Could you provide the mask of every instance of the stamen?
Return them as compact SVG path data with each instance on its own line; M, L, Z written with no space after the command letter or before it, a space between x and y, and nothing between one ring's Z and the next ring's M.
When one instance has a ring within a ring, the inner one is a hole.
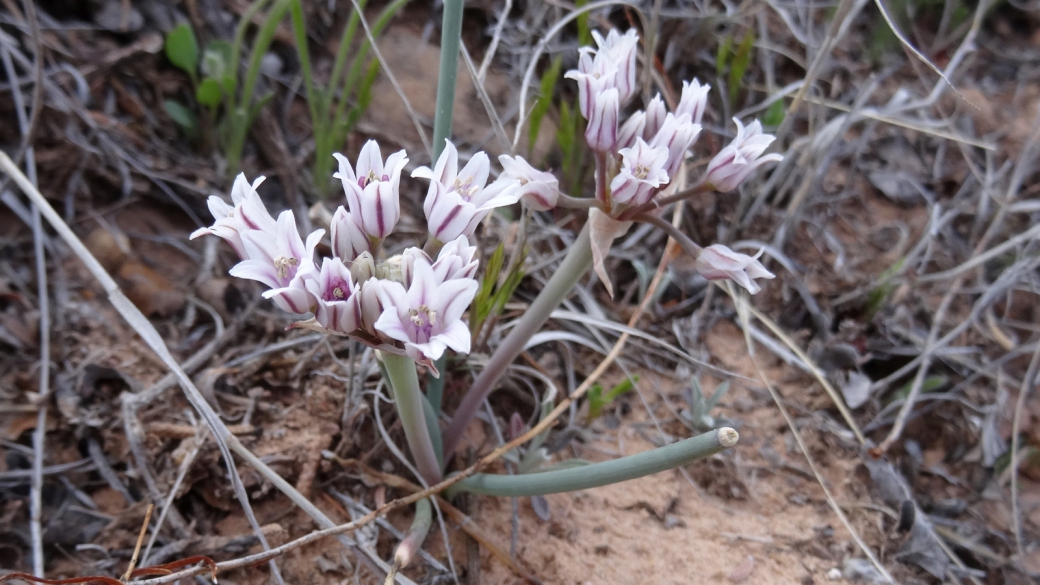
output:
M290 268L298 265L299 261L297 258L293 257L280 256L274 257L273 261L277 274L279 278L287 278Z

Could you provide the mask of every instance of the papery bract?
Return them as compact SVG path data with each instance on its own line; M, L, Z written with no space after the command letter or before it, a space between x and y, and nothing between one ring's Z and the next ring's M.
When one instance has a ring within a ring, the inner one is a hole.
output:
M457 352L468 353L470 349L470 335L468 327L461 321L462 315L474 298L478 285L473 279L457 279L439 283L431 265L416 258L411 285L406 289L402 284L394 282L384 282L380 294L384 309L375 325L377 331L402 343L406 354L417 362L431 368L436 373L433 363L449 347Z
M341 260L334 258L324 258L319 270L310 272L303 278L304 284L315 303L314 314L317 321L328 330L344 334L352 333L361 327L361 311L356 287L349 268Z
M759 278L772 279L775 275L768 271L758 260L762 253L761 251L753 257L736 252L721 244L716 244L703 249L698 256L695 263L695 268L697 272L709 280L730 279L746 289L752 294L759 292L760 286L753 280Z
M762 133L761 123L757 119L745 128L738 119L734 118L738 130L734 140L714 157L707 166L705 181L719 192L727 192L735 189L756 169L766 163L784 159L778 154L761 155L776 138L772 135Z
M625 234L632 225L632 221L618 221L596 208L589 208L589 218L591 249L593 257L593 267L612 298L614 293L610 278L606 271L604 262L609 253L613 240Z
M651 147L641 138L637 138L634 147L619 150L623 160L621 168L610 184L611 196L616 203L631 206L641 205L649 201L654 193L663 185L669 183L669 176L664 167L668 160L669 152L665 146Z
M349 212L343 206L339 206L333 216L330 227L331 247L334 256L344 261L352 261L364 252L371 252L371 241Z
M521 198L533 209L537 211L546 211L555 207L559 197L559 182L553 174L533 168L526 160L519 156L514 158L507 155L499 155L499 161L503 169L500 179L514 179L520 184L519 190Z
M408 160L405 151L400 151L389 156L384 166L377 142L370 140L364 145L358 158L356 172L345 156L338 153L333 154L339 162L339 171L333 176L342 180L349 210L355 222L367 236L380 240L390 234L400 217L399 186L401 172Z

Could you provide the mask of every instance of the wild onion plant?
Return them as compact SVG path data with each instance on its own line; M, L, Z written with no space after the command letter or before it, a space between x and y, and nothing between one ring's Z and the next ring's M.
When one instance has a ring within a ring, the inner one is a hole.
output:
M351 337L377 350L420 480L429 485L442 480L446 465L477 410L530 339L592 267L610 293L613 288L603 264L613 242L638 221L660 226L696 259L697 271L707 279L729 279L755 294L757 279L774 277L758 260L717 244L702 248L658 216L666 206L705 191L732 192L758 167L781 158L764 152L774 138L763 133L757 120L745 127L738 119L736 138L711 159L696 186L677 192L672 187L683 168L686 155L699 136L710 87L695 80L683 83L679 104L670 112L660 95L622 121L622 113L637 94L636 55L639 38L634 30L593 35L597 47L582 47L578 67L565 76L578 82L579 110L588 122L584 137L595 156L595 188L591 197L572 197L560 192L556 176L533 167L521 157L500 156L502 171L491 183L491 159L480 151L461 167L456 146L448 139L433 166L416 169L410 177L427 182L424 206L428 235L426 242L389 257L383 245L400 219L400 185L407 156L403 149L384 158L376 141L365 143L356 162L336 154L346 205L336 209L330 228L331 256L315 260L315 248L324 237L324 229L301 237L291 210L270 216L256 190L263 178L251 183L239 174L231 193L232 204L213 196L208 203L216 221L191 235L213 234L225 239L241 258L230 274L264 283L268 290L262 294L288 313L309 315L294 326ZM463 397L442 437L436 412L423 393L418 372L422 368L437 377L447 349L465 355L471 348L471 331L461 319L478 291L475 229L493 210L519 202L538 212L564 206L588 210L588 220L557 271L499 345ZM736 431L723 428L634 456L580 467L509 476L477 474L454 485L452 490L504 496L535 495L595 487L665 470L716 453L737 443ZM428 529L428 509L419 516Z

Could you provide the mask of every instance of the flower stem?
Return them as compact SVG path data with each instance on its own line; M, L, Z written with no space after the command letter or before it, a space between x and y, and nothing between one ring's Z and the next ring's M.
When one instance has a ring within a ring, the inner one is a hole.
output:
M702 248L677 228L670 223L661 218L649 213L640 213L631 218L635 221L651 224L660 228L676 241L680 246L692 259L696 260L699 255Z
M464 0L444 0L441 36L441 50L434 125L432 161L435 163L445 145L445 139L450 137L451 131L461 37Z
M539 295L519 319L506 337L493 353L483 371L478 375L464 397L444 435L444 450L445 460L449 459L460 439L482 403L505 373L508 366L522 351L526 343L546 322L553 310L557 308L592 265L592 257L588 224L586 224L569 250L563 261Z
M432 525L432 506L429 498L424 498L415 503L415 515L407 534L397 547L394 554L393 567L398 570L407 566L420 549Z
M438 483L441 479L440 465L434 451L423 408L415 362L409 357L382 352L380 354L393 390L396 408L404 429L408 445L421 476L430 485Z
M517 475L476 474L459 482L447 490L446 495L450 496L460 492L465 492L496 496L532 496L589 489L645 476L681 466L717 453L735 445L740 437L733 428L724 427L662 447L637 454L608 461L564 469Z

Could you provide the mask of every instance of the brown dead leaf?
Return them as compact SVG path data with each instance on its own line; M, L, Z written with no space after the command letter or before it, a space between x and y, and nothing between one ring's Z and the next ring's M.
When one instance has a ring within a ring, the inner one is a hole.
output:
M184 294L174 289L172 285L164 276L145 265L135 260L129 260L122 265L119 271L117 280L127 297L145 314L149 316L167 316L181 309L185 302Z

